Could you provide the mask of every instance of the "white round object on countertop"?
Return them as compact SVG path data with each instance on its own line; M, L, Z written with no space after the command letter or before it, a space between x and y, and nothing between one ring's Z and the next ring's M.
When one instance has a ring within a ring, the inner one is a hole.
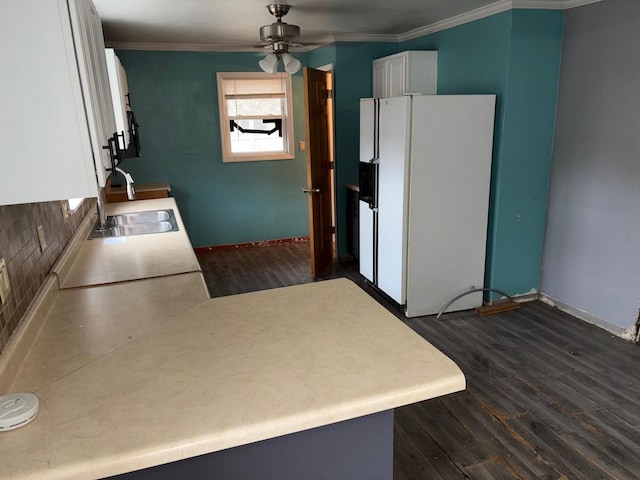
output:
M12 430L26 425L35 419L39 411L39 400L37 396L29 393L12 393L0 396L0 432Z

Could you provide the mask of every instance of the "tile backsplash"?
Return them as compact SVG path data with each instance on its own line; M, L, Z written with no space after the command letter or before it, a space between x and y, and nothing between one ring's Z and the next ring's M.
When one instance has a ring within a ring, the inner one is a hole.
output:
M59 201L0 206L0 257L5 259L7 266L11 288L7 301L0 305L0 355L4 349L11 335L15 331L28 307L52 267L88 212L95 208L96 199L85 199L74 213L65 218ZM41 253L36 225L42 225L47 248Z

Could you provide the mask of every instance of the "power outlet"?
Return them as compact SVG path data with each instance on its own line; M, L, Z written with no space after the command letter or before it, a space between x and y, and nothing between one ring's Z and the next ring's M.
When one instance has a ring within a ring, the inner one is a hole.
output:
M3 305L8 301L9 293L11 289L6 264L4 259L0 257L0 300Z
M44 232L43 228L41 224L38 224L36 228L37 228L37 232L41 253L42 251L43 253L47 246Z

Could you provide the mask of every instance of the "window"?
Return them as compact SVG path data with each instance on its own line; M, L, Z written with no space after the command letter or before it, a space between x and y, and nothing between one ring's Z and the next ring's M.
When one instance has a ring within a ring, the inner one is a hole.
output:
M284 73L275 74L257 73L218 73L217 78L223 162L231 162L286 159L294 158L293 126L291 94L291 75Z

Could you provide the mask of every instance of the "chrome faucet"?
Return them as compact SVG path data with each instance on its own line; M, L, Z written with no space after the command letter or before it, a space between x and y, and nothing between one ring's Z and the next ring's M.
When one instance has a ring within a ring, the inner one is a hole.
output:
M104 205L105 203L105 193L104 188L99 188L97 199L97 208L99 224L99 230L105 230L107 226L107 217Z
M126 187L127 195L128 200L134 200L135 198L135 190L133 185L134 181L130 174L124 171L118 167L115 167L115 170L121 174L122 174L125 179L126 183Z
M107 217L104 204L106 203L104 188L100 188L97 199L97 208L99 224L99 230L104 231L108 227L107 222ZM135 200L135 190L133 186L134 181L130 174L115 166L115 170L124 176L126 182L127 200Z

